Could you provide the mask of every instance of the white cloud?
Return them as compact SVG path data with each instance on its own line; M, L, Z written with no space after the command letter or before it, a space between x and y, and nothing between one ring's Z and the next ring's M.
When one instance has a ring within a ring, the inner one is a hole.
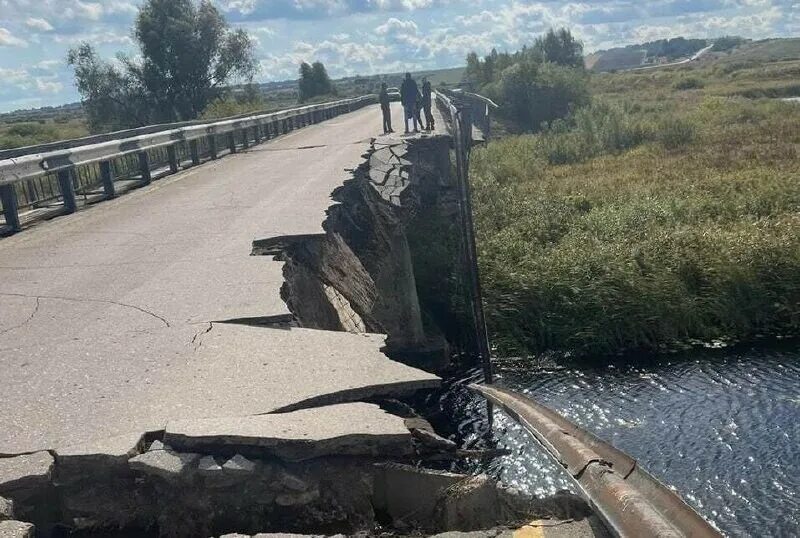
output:
M25 40L18 38L11 33L8 29L0 27L0 47L26 47L29 45Z
M48 32L54 29L52 25L46 20L42 18L29 17L25 22L26 26L34 30L44 32Z

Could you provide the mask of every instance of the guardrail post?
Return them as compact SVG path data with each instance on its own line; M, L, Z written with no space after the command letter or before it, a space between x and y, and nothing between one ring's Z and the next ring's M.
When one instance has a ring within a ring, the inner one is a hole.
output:
M256 145L260 144L262 140L261 131L262 124L258 123L254 126L254 141Z
M143 184L148 184L151 182L152 178L150 171L150 167L149 156L146 151L138 152L139 165Z
M229 149L231 154L235 154L237 151L235 137L235 131L232 131L228 133L228 143Z
M249 143L248 130L246 127L242 129L242 143L243 149L248 149L250 144Z
M212 134L213 135L209 135L209 150L211 159L216 160L218 156L217 144L216 135Z
M172 144L167 147L167 152L169 164L170 172L174 174L178 172L179 168L179 165L177 157L177 153L175 144Z
M198 141L195 139L189 141L189 147L191 159L193 165L200 165L200 158L199 154Z
M115 188L113 180L113 172L111 164L111 161L106 160L99 163L101 178L105 194L108 198L112 198L116 196Z
M15 190L13 184L8 184L0 186L0 200L2 202L6 225L10 227L15 232L20 231L21 227L18 210L18 203Z
M66 170L61 170L57 173L57 177L63 200L64 208L67 213L74 213L77 209L77 205L74 187L72 180L72 169L64 169Z

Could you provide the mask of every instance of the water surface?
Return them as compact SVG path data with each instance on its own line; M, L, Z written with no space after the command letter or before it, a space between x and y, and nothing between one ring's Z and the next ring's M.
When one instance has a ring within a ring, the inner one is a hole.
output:
M649 362L646 366L626 363L600 367L577 367L553 371L537 371L518 366L499 370L496 381L533 397L630 454L661 481L677 489L683 498L728 536L800 536L800 351L797 344L780 348L701 352ZM499 411L495 411L495 433L500 443L514 452L491 463L492 473L530 493L546 495L561 489L574 489L562 470L544 455L529 435ZM462 426L478 431L482 428L467 421Z

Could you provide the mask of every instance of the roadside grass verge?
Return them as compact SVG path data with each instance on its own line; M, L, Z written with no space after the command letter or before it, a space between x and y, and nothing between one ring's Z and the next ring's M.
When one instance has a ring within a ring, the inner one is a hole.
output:
M553 351L584 355L602 355L634 350L660 351L693 339L707 341L719 338L747 339L760 335L798 334L800 326L800 105L770 101L726 97L722 84L705 84L703 92L689 92L673 87L682 73L661 73L631 86L604 76L595 105L576 114L568 123L554 125L543 134L518 136L495 141L473 153L471 169L480 264L490 331L500 354L523 354Z

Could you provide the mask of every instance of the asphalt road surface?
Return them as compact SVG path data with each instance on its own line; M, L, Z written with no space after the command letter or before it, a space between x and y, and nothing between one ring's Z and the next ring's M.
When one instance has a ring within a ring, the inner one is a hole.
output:
M121 434L162 429L167 420L258 414L335 395L345 399L437 384L434 376L389 360L380 351L383 337L299 329L285 330L217 323L225 320L288 314L279 294L283 264L268 257L251 255L252 240L287 234L320 233L331 192L350 176L381 127L380 108L374 106L296 131L243 152L158 180L149 186L69 216L60 217L0 241L0 455L69 446ZM395 128L402 125L399 106L395 103Z

